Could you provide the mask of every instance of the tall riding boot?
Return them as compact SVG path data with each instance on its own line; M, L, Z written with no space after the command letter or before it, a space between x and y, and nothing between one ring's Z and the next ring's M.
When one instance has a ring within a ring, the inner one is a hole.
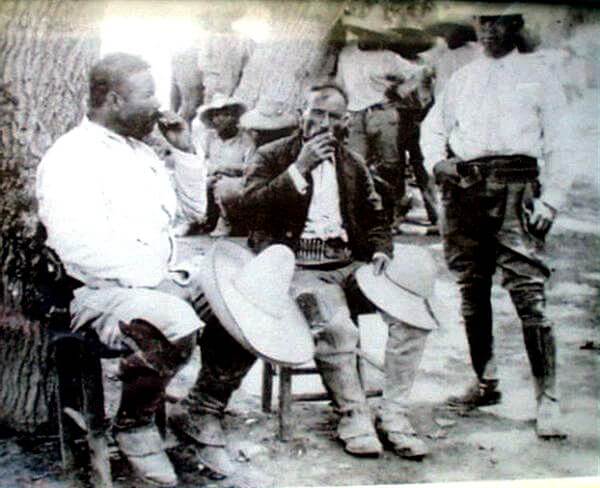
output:
M144 320L134 320L129 324L119 324L125 341L135 351L120 361L120 378L122 382L121 402L114 423L115 439L120 449L127 458L137 475L146 482L161 486L175 486L177 482L176 474L162 446L162 441L154 420L156 411L163 400L166 386L178 370L190 356L193 342L191 337L185 338L175 343L170 343L159 330Z
M200 341L202 360L200 373L188 396L172 408L169 418L169 424L178 437L195 444L199 464L211 470L218 475L224 477L233 473L235 466L226 449L226 437L222 424L225 409L233 392L238 389L244 377L256 361L256 357L239 345L213 316L208 321Z
M337 430L338 437L344 443L346 452L360 456L378 456L382 451L382 447L376 435L370 411L362 385L359 378L356 351L359 336L357 328L346 311L342 310L337 313L325 324L323 330L316 336L316 343L315 362L320 373L324 384L332 399L340 418Z
M511 296L522 321L525 346L529 359L533 376L537 407L536 434L541 438L562 438L567 436L561 426L561 416L556 384L556 347L552 324L545 318L545 302L542 285L531 286L529 290L511 290Z
M407 416L412 388L422 357L429 331L413 327L386 314L381 313L389 327L389 335L386 346L384 370L385 370L385 383L380 418L377 427L382 436L398 455L405 458L419 460L429 453L427 446L417 435Z
M492 317L491 296L491 278L487 279L479 279L460 285L461 297L461 310L467 337L472 365L477 377L475 384L463 395L449 398L447 402L450 406L469 409L481 406L492 405L499 403L501 399L501 393L497 390L498 380L493 351Z

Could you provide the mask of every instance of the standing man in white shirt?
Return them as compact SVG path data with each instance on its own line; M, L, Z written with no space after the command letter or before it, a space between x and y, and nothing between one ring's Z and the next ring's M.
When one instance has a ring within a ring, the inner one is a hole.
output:
M537 433L540 438L562 437L556 378L556 351L552 324L545 310L545 284L551 272L542 258L545 238L565 197L569 181L563 169L569 157L563 124L566 99L554 75L531 54L523 54L517 50L524 21L522 15L479 15L477 25L478 37L484 49L484 55L455 73L423 123L421 130L421 145L427 166L441 186L444 209L443 235L446 260L450 269L456 273L462 296L462 312L477 382L464 396L449 399L450 404L470 408L498 403L501 398L493 352L491 293L492 278L497 266L501 269L503 286L508 290L522 323L525 344L532 370L537 401Z
M76 127L58 139L45 155L38 169L36 191L39 204L39 216L47 231L47 245L57 252L69 275L80 282L71 305L72 328L91 328L103 343L113 348L129 347L132 352L120 361L120 377L122 384L121 402L114 423L116 441L138 475L145 481L161 486L176 486L177 478L164 448L153 417L167 385L178 370L189 358L203 324L192 305L203 296L197 282L174 268L176 253L170 230L176 207L176 196L163 163L141 139L150 133L157 122L167 140L172 144L175 164L184 164L205 179L204 161L193 153L190 137L183 120L173 115L160 115L150 66L137 56L118 53L106 56L93 67L90 74L90 105L88 116ZM189 209L202 214L205 207L205 192L199 192L190 203Z
M386 92L389 88L418 78L422 67L385 48L382 44L383 20L374 15L382 9L376 9L373 14L365 20L357 19L346 19L345 25L358 36L358 41L347 44L340 52L337 65L336 80L345 90L348 95L348 109L350 116L348 140L349 148L362 156L369 166L386 184L389 196L382 194L390 223L397 223L402 214L401 206L405 193L405 166L406 158L403 138L408 135L400 133L401 122L397 104L386 97Z

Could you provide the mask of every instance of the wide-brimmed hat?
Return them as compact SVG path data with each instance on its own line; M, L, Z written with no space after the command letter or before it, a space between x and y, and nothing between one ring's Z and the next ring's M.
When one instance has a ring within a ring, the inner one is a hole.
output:
M217 241L208 253L204 265L199 273L201 285L215 314L223 326L241 345L254 354L275 363L287 366L300 365L312 359L314 352L314 345L308 324L289 292L295 265L294 254L288 247L281 245L270 246L256 256L245 248L228 241Z
M364 16L348 15L342 17L341 20L343 26L359 34L363 32L368 33L377 33L382 34L389 29L394 27L391 21L386 17L385 12L381 5L372 5Z
M274 100L266 97L261 97L254 108L244 113L240 119L240 126L245 129L266 130L278 130L290 127L296 126L298 122L296 117L285 110L285 106L283 102Z
M228 107L231 107L237 111L239 116L240 115L245 112L247 108L243 102L232 97L229 97L221 93L217 93L212 97L211 101L199 107L197 112L200 119L206 126L212 127L212 116L215 111Z
M449 49L453 50L461 47L465 45L469 42L477 42L477 36L472 23L465 20L462 22L445 21L432 23L424 27L425 32L436 37L442 37L446 42Z
M487 21L488 22L501 22L516 31L520 30L524 25L524 19L522 13L511 13L503 11L490 11L476 14L474 18L481 22Z
M379 308L394 317L418 328L429 330L436 328L438 323L431 306L430 300L433 296L435 280L437 273L434 259L428 251L418 246L394 244L394 257L384 272L374 276L372 264L362 266L356 273L356 278L360 288L367 298Z
M408 59L414 59L420 53L431 49L435 44L435 37L422 29L418 28L411 28L403 27L401 28L395 28L387 30L381 35L385 43L387 48Z

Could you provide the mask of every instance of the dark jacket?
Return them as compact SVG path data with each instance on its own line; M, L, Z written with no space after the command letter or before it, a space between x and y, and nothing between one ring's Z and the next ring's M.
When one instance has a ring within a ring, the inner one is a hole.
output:
M271 244L278 243L284 244L296 251L300 236L304 228L312 195L312 179L307 177L309 185L304 195L298 192L289 174L286 170L296 159L302 147L302 136L297 132L291 136L263 146L256 152L250 163L246 176L243 194L241 198L250 229L249 246L258 251ZM383 252L391 257L393 251L391 231L385 220L380 197L374 189L373 181L365 164L359 156L341 147L336 155L336 170L340 199L340 207L343 224L347 233L354 260L370 261L374 252Z

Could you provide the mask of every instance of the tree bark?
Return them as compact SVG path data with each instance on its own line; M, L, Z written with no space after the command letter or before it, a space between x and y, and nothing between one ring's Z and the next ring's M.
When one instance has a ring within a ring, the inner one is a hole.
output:
M33 432L49 420L48 405L53 384L48 363L48 339L46 325L29 319L22 313L27 287L23 282L33 279L25 274L35 257L31 255L37 220L34 196L36 168L43 154L55 140L79 122L84 114L87 96L87 72L99 53L99 40L97 24L101 14L101 5L99 1L80 2L65 0L5 0L0 3L0 264L0 295L3 299L0 307L0 422L18 431Z

